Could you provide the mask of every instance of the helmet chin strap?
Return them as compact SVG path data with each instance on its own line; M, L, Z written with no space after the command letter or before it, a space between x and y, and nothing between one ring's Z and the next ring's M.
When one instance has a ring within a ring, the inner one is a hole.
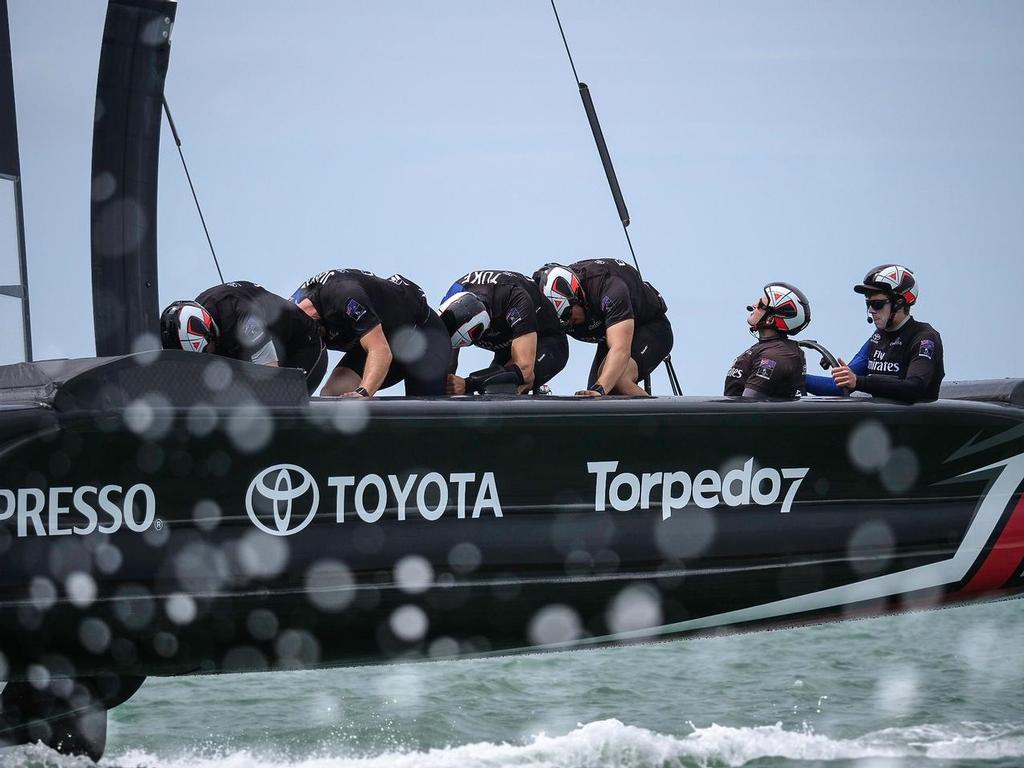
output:
M909 311L905 312L905 317L897 323L895 321L895 316L898 311L908 309L906 302L902 297L897 297L892 300L891 305L892 308L890 317L886 324L886 330L891 331L897 330L903 326L910 318Z

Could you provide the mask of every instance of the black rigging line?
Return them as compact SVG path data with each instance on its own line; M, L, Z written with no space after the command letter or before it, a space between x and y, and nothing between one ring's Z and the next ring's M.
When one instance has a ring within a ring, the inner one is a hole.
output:
M580 80L554 0L550 0L556 21L594 138L602 163L613 199L615 203L627 244L638 273L643 275L628 231L630 219L613 166L588 86ZM674 395L681 395L682 391L671 361L671 355L664 359L671 389ZM651 394L650 377L644 381L646 391Z
M162 96L163 109L168 121L188 182L213 258L218 275L222 284L225 282L202 210L182 151L182 145L165 96Z

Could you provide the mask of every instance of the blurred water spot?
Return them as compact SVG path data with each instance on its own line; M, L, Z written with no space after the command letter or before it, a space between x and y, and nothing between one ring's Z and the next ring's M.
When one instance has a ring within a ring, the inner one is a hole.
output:
M192 516L195 526L200 530L206 532L212 531L220 524L222 516L221 506L215 501L210 499L202 499L196 503L193 509Z
M233 381L233 372L229 364L221 360L214 358L210 363L205 366L202 375L203 382L206 388L214 392L220 392L225 390L230 387Z
M38 690L42 690L49 686L51 679L50 671L44 666L40 664L32 664L28 666L27 674L29 683Z
M281 537L265 535L257 531L249 531L241 539L238 546L239 560L244 571L248 576L267 579L272 578L282 573L287 565L290 555L289 543Z
M868 472L876 470L884 466L888 460L891 450L891 441L888 431L880 422L873 420L867 420L857 425L850 433L847 444L848 455L855 466L862 471Z
M145 399L137 399L130 402L123 412L123 419L126 426L131 432L137 435L144 435L155 421L155 415L152 405Z
M343 610L352 602L356 595L355 580L349 568L342 562L330 559L322 559L310 566L305 577L305 590L307 598L315 607L327 612L337 612Z
M101 202L111 197L116 190L117 184L115 176L111 173L107 171L102 171L94 176L92 180L91 192L92 200L96 202ZM99 101L96 106L99 107Z
M422 357L427 347L427 340L425 334L415 327L405 326L397 330L390 341L391 349L395 359L401 363L414 363Z
M195 601L191 596L181 593L175 593L168 596L164 603L164 608L165 612L172 622L179 625L186 625L191 623L195 618L197 614L197 607Z
M396 563L394 570L394 576L397 586L403 591L410 594L419 594L429 589L433 582L434 576L433 568L425 558L415 555L410 555L403 558Z
M394 635L405 642L415 642L421 640L426 634L429 623L426 613L418 606L412 605L404 605L393 611L389 619L389 625Z
M279 623L277 617L272 611L265 609L257 609L250 612L246 620L246 627L254 639L266 641L273 639L277 635L279 628Z
M105 621L95 617L85 618L80 624L78 634L82 646L91 653L100 654L108 650L112 637L112 633Z
M135 337L132 341L131 350L135 357L133 361L138 365L143 366L147 366L155 363L159 358L161 350L161 341L157 335L147 332L142 332Z
M353 398L340 401L332 407L331 418L331 423L336 430L344 434L353 435L363 431L369 423L370 415L370 405L359 398Z
M129 584L118 588L115 594L113 605L114 613L127 628L134 630L140 630L146 627L154 617L155 609L153 598L145 587L135 584Z
M619 633L650 628L660 625L663 619L660 595L656 590L646 585L630 585L619 592L613 600L606 614L606 622L613 633Z
M156 520L143 534L143 540L149 546L155 548L163 547L168 541L171 535L171 529L160 520Z
M225 556L220 550L204 542L196 541L188 544L175 556L173 566L176 578L184 591L191 593L207 593L219 591L228 579L228 568Z
M273 434L274 424L267 408L257 403L250 402L232 410L227 422L227 433L234 446L239 450L246 453L254 453L264 448L269 442Z
M51 580L45 577L37 576L31 580L29 587L29 596L32 603L39 611L48 611L55 603L57 599L57 589Z
M95 580L87 573L78 571L69 575L65 582L65 590L69 597L71 603L78 608L85 608L93 603L97 594L97 586Z
M461 574L469 573L476 570L480 565L482 561L482 556L480 550L473 544L469 542L460 542L451 549L448 555L448 561L453 570Z
M287 668L306 668L314 665L320 660L320 646L316 639L309 633L303 630L288 629L282 632L275 642L275 648L280 666Z
M178 652L178 642L175 636L165 631L161 631L156 634L153 639L153 647L157 654L164 658L171 658Z
M216 429L218 422L218 417L217 412L210 404L200 403L190 407L186 419L186 423L189 433L198 437L204 437L212 432Z
M847 555L853 570L860 575L869 576L877 574L885 570L891 559L895 545L895 537L890 526L882 520L872 520L861 524L854 530L847 543Z
M569 642L578 638L582 635L582 625L578 613L571 607L561 604L552 604L542 608L531 618L528 629L528 635L532 643L536 645L545 645Z
M912 713L918 696L918 675L914 668L908 666L902 668L886 670L880 676L876 684L875 698L878 711L885 715L892 717L902 717Z
M883 484L890 493L903 493L913 487L918 478L920 466L916 453L913 449L907 446L901 446L892 451L889 460L880 470L880 476Z
M455 657L459 652L459 645L457 641L449 637L442 637L431 642L428 651L430 657L437 658Z
M687 509L685 514L676 514L666 520L658 520L654 522L655 543L661 553L668 559L683 559L699 555L707 549L713 539L716 529L716 524L714 518L709 511L701 509Z
M115 545L108 543L103 543L95 551L94 556L97 568L103 573L109 575L115 573L121 566L123 558L120 551Z

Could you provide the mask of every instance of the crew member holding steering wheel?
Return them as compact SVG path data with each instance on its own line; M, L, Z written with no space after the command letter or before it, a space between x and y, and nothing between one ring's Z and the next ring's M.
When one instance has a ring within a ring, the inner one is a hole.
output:
M809 392L816 395L839 395L859 390L875 396L910 402L937 399L944 373L942 340L939 333L931 325L916 320L909 315L920 294L913 271L902 265L888 264L870 270L861 284L854 286L855 291L865 296L869 322L875 325L876 330L848 365L839 357L840 365L832 369L831 376L806 376L806 384Z

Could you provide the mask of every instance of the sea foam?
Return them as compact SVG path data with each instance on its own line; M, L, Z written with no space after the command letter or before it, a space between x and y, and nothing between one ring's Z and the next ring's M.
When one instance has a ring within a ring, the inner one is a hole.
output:
M736 768L764 758L825 763L836 761L867 760L869 765L890 766L910 757L915 764L955 760L1024 759L1024 728L1020 725L971 723L890 728L847 739L834 738L808 730L786 730L779 724L750 727L711 726L697 729L682 737L662 734L609 719L581 725L566 735L552 736L541 734L521 744L487 742L419 751L395 751L363 756L332 754L330 748L322 745L313 753L303 756L259 754L247 750L195 752L171 756L132 750L106 757L102 766L164 768L584 768L588 766L618 768ZM62 756L37 745L19 748L4 755L4 764L17 768L81 768L92 764L87 759Z

